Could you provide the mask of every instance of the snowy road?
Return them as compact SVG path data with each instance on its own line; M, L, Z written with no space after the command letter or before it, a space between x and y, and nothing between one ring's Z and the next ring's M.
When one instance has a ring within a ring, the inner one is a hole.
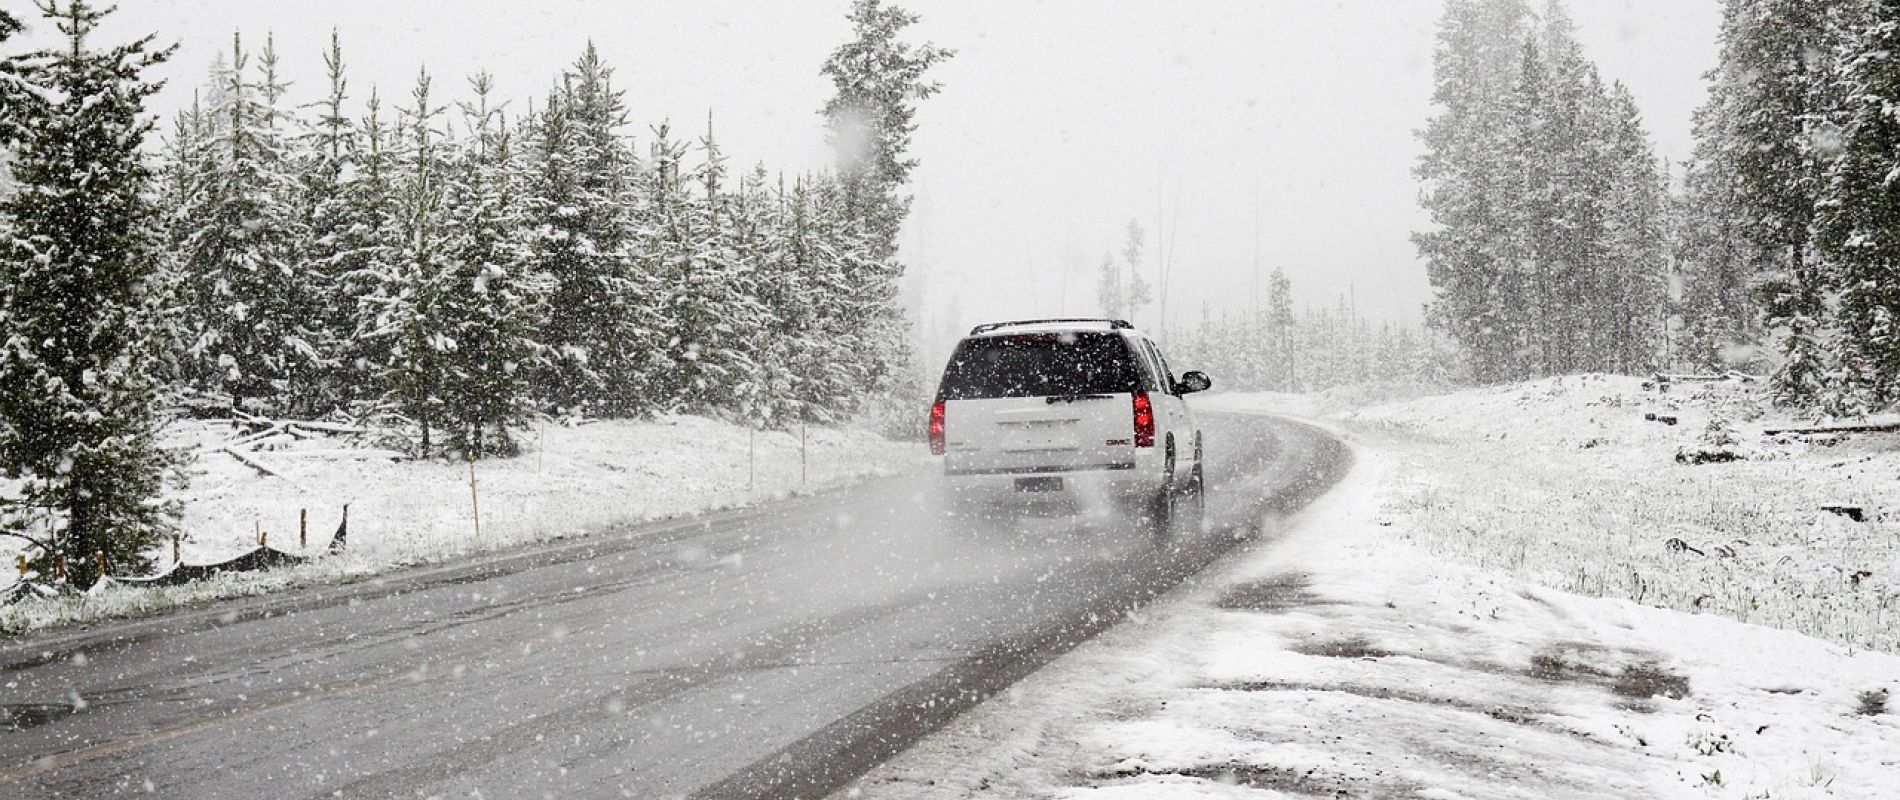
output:
M1034 517L1006 525L947 524L927 506L927 475L879 481L846 492L497 555L350 587L332 587L89 631L31 636L0 649L0 691L10 720L0 730L0 794L11 798L98 797L120 792L199 798L816 796L837 787L1219 557L1249 521L1304 505L1345 471L1344 447L1312 428L1263 417L1208 416L1212 532L1185 538L1163 559L1135 523L1100 518Z

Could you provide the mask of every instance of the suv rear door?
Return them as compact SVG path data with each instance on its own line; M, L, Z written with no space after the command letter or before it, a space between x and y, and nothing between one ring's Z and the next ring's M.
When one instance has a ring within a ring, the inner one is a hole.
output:
M977 336L963 340L952 355L939 388L938 398L945 406L946 470L952 474L998 474L1132 468L1135 460L1132 424L1132 396L1142 379L1128 341L1118 332L1066 331Z

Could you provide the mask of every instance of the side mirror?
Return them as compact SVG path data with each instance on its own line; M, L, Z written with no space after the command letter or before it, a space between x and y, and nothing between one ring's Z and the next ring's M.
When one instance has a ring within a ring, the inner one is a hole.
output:
M1181 394L1194 393L1209 390L1212 386L1211 380L1205 373L1198 371L1187 371L1181 378L1178 384L1178 388Z

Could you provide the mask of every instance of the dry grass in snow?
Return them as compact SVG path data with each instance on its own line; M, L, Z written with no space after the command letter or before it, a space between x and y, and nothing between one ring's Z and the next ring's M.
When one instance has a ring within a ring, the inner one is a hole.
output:
M1762 431L1812 422L1773 411L1753 383L1675 384L1664 394L1630 377L1583 375L1478 389L1333 413L1330 425L1396 455L1395 490L1387 508L1405 537L1434 553L1586 595L1623 598L1672 609L1713 613L1872 649L1900 653L1900 433L1811 438L1768 437ZM1677 462L1676 453L1705 447L1711 420L1721 420L1736 443L1722 448L1743 460L1692 465ZM1216 399L1229 407L1262 408L1264 399L1235 396ZM1828 506L1861 508L1862 521L1824 510ZM1674 426L1646 419L1649 414L1677 418Z

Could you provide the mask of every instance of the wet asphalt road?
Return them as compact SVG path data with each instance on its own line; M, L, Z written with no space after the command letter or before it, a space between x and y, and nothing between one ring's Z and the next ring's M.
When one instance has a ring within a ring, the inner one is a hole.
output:
M829 792L1200 570L1269 518L1304 506L1345 472L1346 448L1314 428L1265 417L1206 414L1211 524L1158 545L1142 524L1113 516L1043 512L990 519L947 518L934 508L928 474L875 481L849 490L688 521L650 525L388 576L382 580L227 603L159 619L29 636L0 646L0 798L91 798L143 793L177 798L600 797L817 797Z

